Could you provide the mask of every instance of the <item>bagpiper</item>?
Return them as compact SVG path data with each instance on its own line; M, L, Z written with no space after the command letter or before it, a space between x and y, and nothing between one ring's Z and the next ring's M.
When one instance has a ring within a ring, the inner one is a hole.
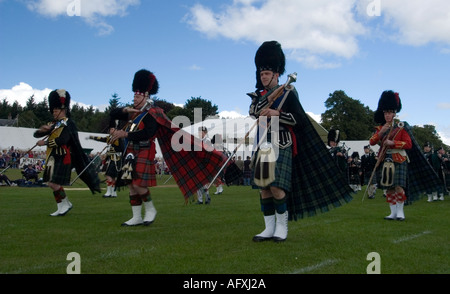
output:
M117 189L116 185L117 177L122 168L122 154L124 149L124 145L123 140L117 140L113 142L111 140L111 136L109 135L107 136L90 136L89 138L96 141L105 143L108 145L104 148L107 148L106 155L104 162L104 168L106 180L106 191L103 197L106 198L113 198L117 197ZM118 127L111 124L112 128Z
M378 155L378 161L383 162L379 166L379 188L387 189L386 194L386 200L389 204L390 210L390 214L384 218L387 220L405 220L404 205L407 200L410 204L415 200L428 188L436 184L439 179L428 163L423 155L419 145L416 142L409 126L406 122L398 122L394 120L396 114L401 111L402 105L400 97L398 93L390 90L382 93L379 100L377 109L374 115L374 119L377 124L376 132L370 139L370 145L380 144L380 149Z
M132 85L132 89L134 93L133 107L127 107L117 108L111 112L111 118L128 122L126 129L110 129L111 141L124 138L125 146L125 151L123 155L123 167L118 181L119 185L127 184L130 189L130 202L132 210L132 218L121 225L126 226L148 225L154 222L157 212L152 200L148 187L156 186L155 165L155 140L157 140L165 161L173 177L180 189L187 203L190 196L194 195L197 190L211 182L214 176L220 170L221 164L226 161L223 154L214 150L205 150L201 141L172 123L161 108L154 106L150 96L158 92L159 84L154 74L143 68L135 73ZM144 219L142 215L142 208L143 204L145 209Z
M330 129L329 133L328 131L327 137L328 141L327 142L329 147L330 147L329 151L333 159L336 163L340 171L344 173L347 173L348 165L347 158L348 160L348 155L345 149L341 146L339 146L340 138L340 131L337 129Z
M46 182L52 191L57 205L57 210L49 215L54 216L64 216L72 209L73 205L69 200L63 186L70 184L71 171L73 166L82 180L87 184L92 193L101 192L98 176L93 165L89 165L89 160L82 147L79 140L77 127L75 123L70 117L70 96L69 92L63 89L58 89L51 92L48 97L50 112L53 116L54 120L47 124L40 127L34 134L35 139L45 137L38 141L36 145L41 146L47 146L46 155L46 162L42 180Z
M363 184L368 186L368 198L370 199L374 199L375 197L377 187L376 180L375 176L373 177L371 182L369 183L371 176L372 173L375 167L377 161L375 153L371 148L370 144L365 146L364 147L364 153L361 157L361 168L363 180Z
M285 57L280 44L276 41L267 41L260 46L255 55L256 75L256 92L248 94L252 99L249 114L258 119L258 128L256 133L254 146L259 146L254 155L253 182L254 188L260 189L260 202L266 228L252 239L256 242L271 240L281 243L287 239L288 231L288 220L294 220L326 211L333 207L337 207L352 200L350 187L342 173L336 173L337 167L323 142L307 116L300 103L297 91L292 85L279 86L279 78L285 71Z

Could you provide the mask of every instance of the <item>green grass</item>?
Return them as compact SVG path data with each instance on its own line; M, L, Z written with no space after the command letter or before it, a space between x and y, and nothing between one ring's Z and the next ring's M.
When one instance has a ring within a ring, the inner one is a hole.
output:
M70 252L78 252L81 258L81 273L99 273L222 274L261 274L320 273L365 274L368 264L367 255L371 252L379 252L381 261L381 273L418 274L450 274L449 249L449 214L450 200L428 203L424 199L405 207L406 221L402 222L382 220L389 210L380 190L374 200L366 199L361 203L362 192L358 193L353 201L346 205L321 215L289 223L289 233L287 242L277 244L272 242L254 243L251 237L263 230L263 218L260 211L257 191L247 187L237 186L225 187L222 195L213 195L215 188L211 189L212 205L184 205L184 199L172 179L164 186L165 176L158 181L160 186L151 188L152 197L158 212L155 222L147 227L121 227L120 224L131 217L131 209L128 200L128 190L120 191L117 199L103 199L100 194L93 195L88 191L67 189L67 194L74 207L65 217L49 217L56 207L50 188L0 187L0 273L65 273L70 261L65 259ZM77 181L72 188L85 187L81 181ZM8 171L8 176L15 180L14 171Z

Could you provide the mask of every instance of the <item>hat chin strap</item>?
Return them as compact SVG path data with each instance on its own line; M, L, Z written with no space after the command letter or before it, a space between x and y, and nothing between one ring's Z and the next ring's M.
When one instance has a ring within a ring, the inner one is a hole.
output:
M273 71L272 70L273 75L272 73L272 77L267 86L264 87L268 90L270 89L270 85L273 80L275 75Z

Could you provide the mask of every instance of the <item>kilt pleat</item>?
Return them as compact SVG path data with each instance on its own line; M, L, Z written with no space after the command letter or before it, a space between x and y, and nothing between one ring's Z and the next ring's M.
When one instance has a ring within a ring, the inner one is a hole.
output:
M292 145L284 149L279 148L278 155L275 166L275 179L269 186L273 187L277 187L282 189L287 192L290 192L292 188ZM255 155L257 159L259 150ZM256 171L256 167L253 172L253 176ZM258 188L263 188L262 186Z
M47 165L44 171L43 182L51 182L56 184L65 186L70 184L71 172L72 168L71 164L64 164L63 162L64 156L56 155L51 154L48 159L48 163L53 162L49 165Z
M155 145L153 141L151 141L151 146L143 148L136 144L130 143L127 149L127 154L132 153L135 158L135 177L133 177L132 184L143 187L152 187L157 185L156 178L156 171L154 162L155 152Z

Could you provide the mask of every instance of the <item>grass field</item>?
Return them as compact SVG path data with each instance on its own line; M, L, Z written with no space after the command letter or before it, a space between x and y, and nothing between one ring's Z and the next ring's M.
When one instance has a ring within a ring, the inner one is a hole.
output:
M159 180L160 186L150 189L158 214L154 223L147 227L121 227L120 224L132 217L128 197L128 190L120 191L117 199L103 199L100 194L92 195L88 190L68 190L85 186L78 180L73 187L67 187L67 194L74 207L65 217L49 217L57 208L49 188L0 187L0 273L24 274L33 273L65 273L71 261L66 259L69 253L76 252L80 255L80 273L104 274L147 273L172 274L336 274L365 274L372 259L366 257L372 252L379 253L381 274L450 274L449 227L450 199L429 203L424 199L405 207L406 221L387 221L382 218L388 214L388 206L379 190L375 199L361 201L362 191L355 195L353 201L346 205L321 215L289 223L288 241L281 243L266 242L252 243L252 236L263 230L263 219L259 207L258 192L248 187L238 186L225 187L223 195L213 195L215 188L211 189L212 201L211 205L184 204L184 199L172 179L164 186L167 175ZM15 179L14 170L7 173L10 178Z

